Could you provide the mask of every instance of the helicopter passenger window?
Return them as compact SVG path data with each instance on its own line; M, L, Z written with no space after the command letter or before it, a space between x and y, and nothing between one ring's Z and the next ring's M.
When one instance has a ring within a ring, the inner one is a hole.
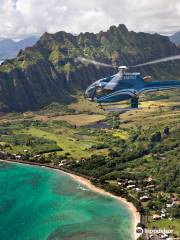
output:
M96 89L96 95L98 96L102 96L112 92L112 90L110 89L106 89L99 87Z

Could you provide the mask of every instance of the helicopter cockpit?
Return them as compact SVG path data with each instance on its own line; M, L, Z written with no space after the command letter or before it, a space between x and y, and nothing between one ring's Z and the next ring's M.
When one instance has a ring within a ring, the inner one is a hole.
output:
M119 81L123 80L123 75L122 71L119 71L118 73L109 78L102 80L96 88L95 94L99 97L110 93L114 90L118 82L121 82Z
M88 90L90 94L90 89L93 89L93 96L97 97L98 98L114 92L115 92L117 88L119 89L123 88L121 89L128 87L126 88L131 88L133 84L129 83L129 80L133 80L137 78L140 74L141 73L126 73L127 69L127 67L126 66L122 66L120 67L119 68L119 72L116 74L110 77L102 79L91 85L89 89Z
M111 89L108 89L100 87L97 87L96 90L95 95L99 97L110 93L114 90Z

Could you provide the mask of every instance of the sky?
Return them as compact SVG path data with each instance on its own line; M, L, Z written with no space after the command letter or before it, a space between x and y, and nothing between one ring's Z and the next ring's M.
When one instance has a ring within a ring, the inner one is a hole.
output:
M54 33L61 30L77 34L81 32L98 32L102 30L107 30L112 25L125 24L129 30L149 32L152 33L156 32L161 34L170 35L180 30L180 0L0 0L0 38L7 38L20 39L34 35L38 36L46 32Z

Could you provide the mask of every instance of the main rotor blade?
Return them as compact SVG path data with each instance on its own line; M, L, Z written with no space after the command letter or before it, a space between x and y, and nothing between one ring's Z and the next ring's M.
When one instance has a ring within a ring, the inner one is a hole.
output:
M103 63L93 60L84 58L82 57L78 57L75 59L78 63L79 62L87 64L93 64L97 66L107 67L114 68L115 66Z
M166 58L159 59L152 61L136 65L132 66L129 67L133 68L138 67L149 65L150 65L154 64L159 63L170 61L172 61L180 59L180 55L175 55L177 56L164 57Z

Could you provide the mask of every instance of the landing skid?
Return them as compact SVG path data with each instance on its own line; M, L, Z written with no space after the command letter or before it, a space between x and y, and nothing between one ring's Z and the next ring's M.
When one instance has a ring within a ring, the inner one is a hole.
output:
M125 112L135 110L140 110L143 108L111 108L107 109L103 108L104 111L111 112Z
M101 109L108 112L124 112L132 110L140 110L143 108L137 108L139 107L135 108L130 107L124 108L120 107L114 108L112 107L111 109L111 106L120 106L120 104L111 104L109 105L99 105L100 109Z
M107 107L116 106L120 106L120 104L116 103L106 104L102 104L100 103L99 105L100 109L105 110L103 111L114 112L124 112L132 110L139 110L143 109L138 107L139 103L139 98L132 98L131 101L131 107L127 108L105 108Z

